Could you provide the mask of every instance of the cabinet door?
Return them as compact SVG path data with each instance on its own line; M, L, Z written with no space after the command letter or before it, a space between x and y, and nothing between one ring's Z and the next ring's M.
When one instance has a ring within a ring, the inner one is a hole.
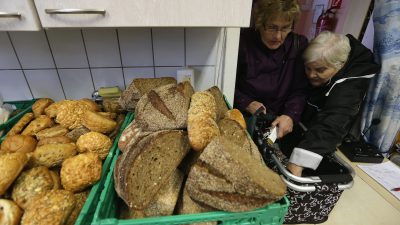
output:
M249 26L252 0L84 0L34 0L42 24L45 28L68 27L172 27L244 27Z
M41 28L38 16L36 10L34 6L33 0L5 0L0 2L0 31L33 31L40 30Z

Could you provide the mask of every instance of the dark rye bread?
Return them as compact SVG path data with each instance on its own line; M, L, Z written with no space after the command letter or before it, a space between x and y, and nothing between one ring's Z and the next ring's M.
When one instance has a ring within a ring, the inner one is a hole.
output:
M137 103L141 97L153 89L169 84L176 84L177 82L175 78L171 77L163 77L159 78L141 78L133 79L131 83L125 91L123 91L119 100L119 103L122 108L128 111L134 111L137 104Z
M192 168L189 174L186 185L188 192L192 199L210 206L221 210L237 212L238 211L247 211L262 207L283 197L286 192L286 185L278 175L249 154L246 150L236 145L224 137L217 137L205 148L195 165Z
M223 118L224 118L225 114L228 110L228 108L222 93L218 87L217 86L213 86L206 91L208 91L212 94L214 98L216 103L217 113L217 121L218 121Z
M257 146L256 146L254 142L246 130L236 121L231 119L225 118L218 122L218 126L220 130L221 135L233 143L241 147L247 152L249 153L249 155L256 159L264 165L266 165L265 164Z
M165 185L169 178L176 169L190 149L186 131L177 130L166 130L155 132L143 138L135 145L126 150L120 158L115 168L119 171L114 171L115 182L120 182L115 186L117 192L129 207L138 210L144 210L163 185Z
M155 89L144 95L138 102L135 112L136 117L135 119L139 126L145 131L154 131L170 129L182 129L187 127L187 117L191 97L194 92L193 88L189 82L182 82L182 83L166 85Z

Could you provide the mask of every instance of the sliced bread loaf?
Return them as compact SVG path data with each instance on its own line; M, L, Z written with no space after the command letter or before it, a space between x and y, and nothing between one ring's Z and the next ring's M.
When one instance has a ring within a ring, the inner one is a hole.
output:
M182 83L166 85L152 90L141 98L138 103L135 112L136 117L135 119L139 126L145 131L156 131L170 129L181 129L187 127L187 116L191 97L194 91L193 88L189 82L184 82Z
M115 174L115 182L120 182L116 186L117 192L129 207L138 210L142 210L146 208L162 186L166 184L168 179L177 168L180 163L190 149L186 132L178 130L165 130L150 134L142 139L135 145L128 149L124 153L121 157L116 168L118 170Z

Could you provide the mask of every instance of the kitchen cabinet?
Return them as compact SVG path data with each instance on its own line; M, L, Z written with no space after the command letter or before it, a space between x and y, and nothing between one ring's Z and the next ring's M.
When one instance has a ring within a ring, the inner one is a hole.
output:
M252 0L147 0L88 0L84 1L78 0L34 0L43 28L52 28L75 27L83 28L90 27L245 27L249 26Z
M41 29L39 20L36 9L34 5L33 0L13 0L11 1L0 1L0 31L36 31Z

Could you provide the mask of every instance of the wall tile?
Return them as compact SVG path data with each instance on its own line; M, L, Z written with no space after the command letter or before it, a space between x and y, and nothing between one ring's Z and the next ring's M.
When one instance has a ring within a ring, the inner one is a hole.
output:
M0 70L0 98L1 98L5 101L28 100L33 98L30 91L27 83L23 74L22 70Z
M94 90L93 82L91 77L89 69L59 69L59 73L63 88L67 99L72 99L91 98L92 94Z
M115 29L84 29L83 34L90 66L93 67L121 67L121 61L118 46L116 31Z
M35 98L47 97L57 101L65 99L60 80L55 69L51 69L47 70L26 70L24 71L34 97Z
M186 64L191 66L198 65L216 65L217 45L220 32L220 28L186 28Z
M12 47L11 43L7 34L7 32L0 32L0 69L21 69L18 60Z
M46 31L49 40L50 46L52 50L56 65L59 68L81 68L88 67L88 63L83 43L82 35L81 30L77 29L51 29Z
M128 87L134 78L154 78L154 71L153 67L139 67L137 68L123 68L124 72L125 81L126 87Z
M150 28L133 28L129 29L123 28L125 29L118 29L118 33L121 53L122 60L122 64L124 67L145 66L153 66L153 55L152 51L151 30Z
M195 90L200 91L206 90L207 89L215 85L214 83L215 75L215 67L213 66L207 66L205 67L193 67L195 70L195 76L194 80L195 86Z
M125 88L124 80L122 72L122 68L101 68L99 69L92 69L92 75L95 88L95 90L97 90L101 87L108 87L117 86L122 90L126 89Z
M177 76L177 69L182 68L180 67L156 67L155 70L155 77L172 77L176 78Z
M44 31L38 31L30 32L10 32L10 36L15 48L23 69L36 69L51 68L55 68L54 62L52 57Z
M153 28L153 38L154 54L155 66L185 66L184 51L184 28Z

